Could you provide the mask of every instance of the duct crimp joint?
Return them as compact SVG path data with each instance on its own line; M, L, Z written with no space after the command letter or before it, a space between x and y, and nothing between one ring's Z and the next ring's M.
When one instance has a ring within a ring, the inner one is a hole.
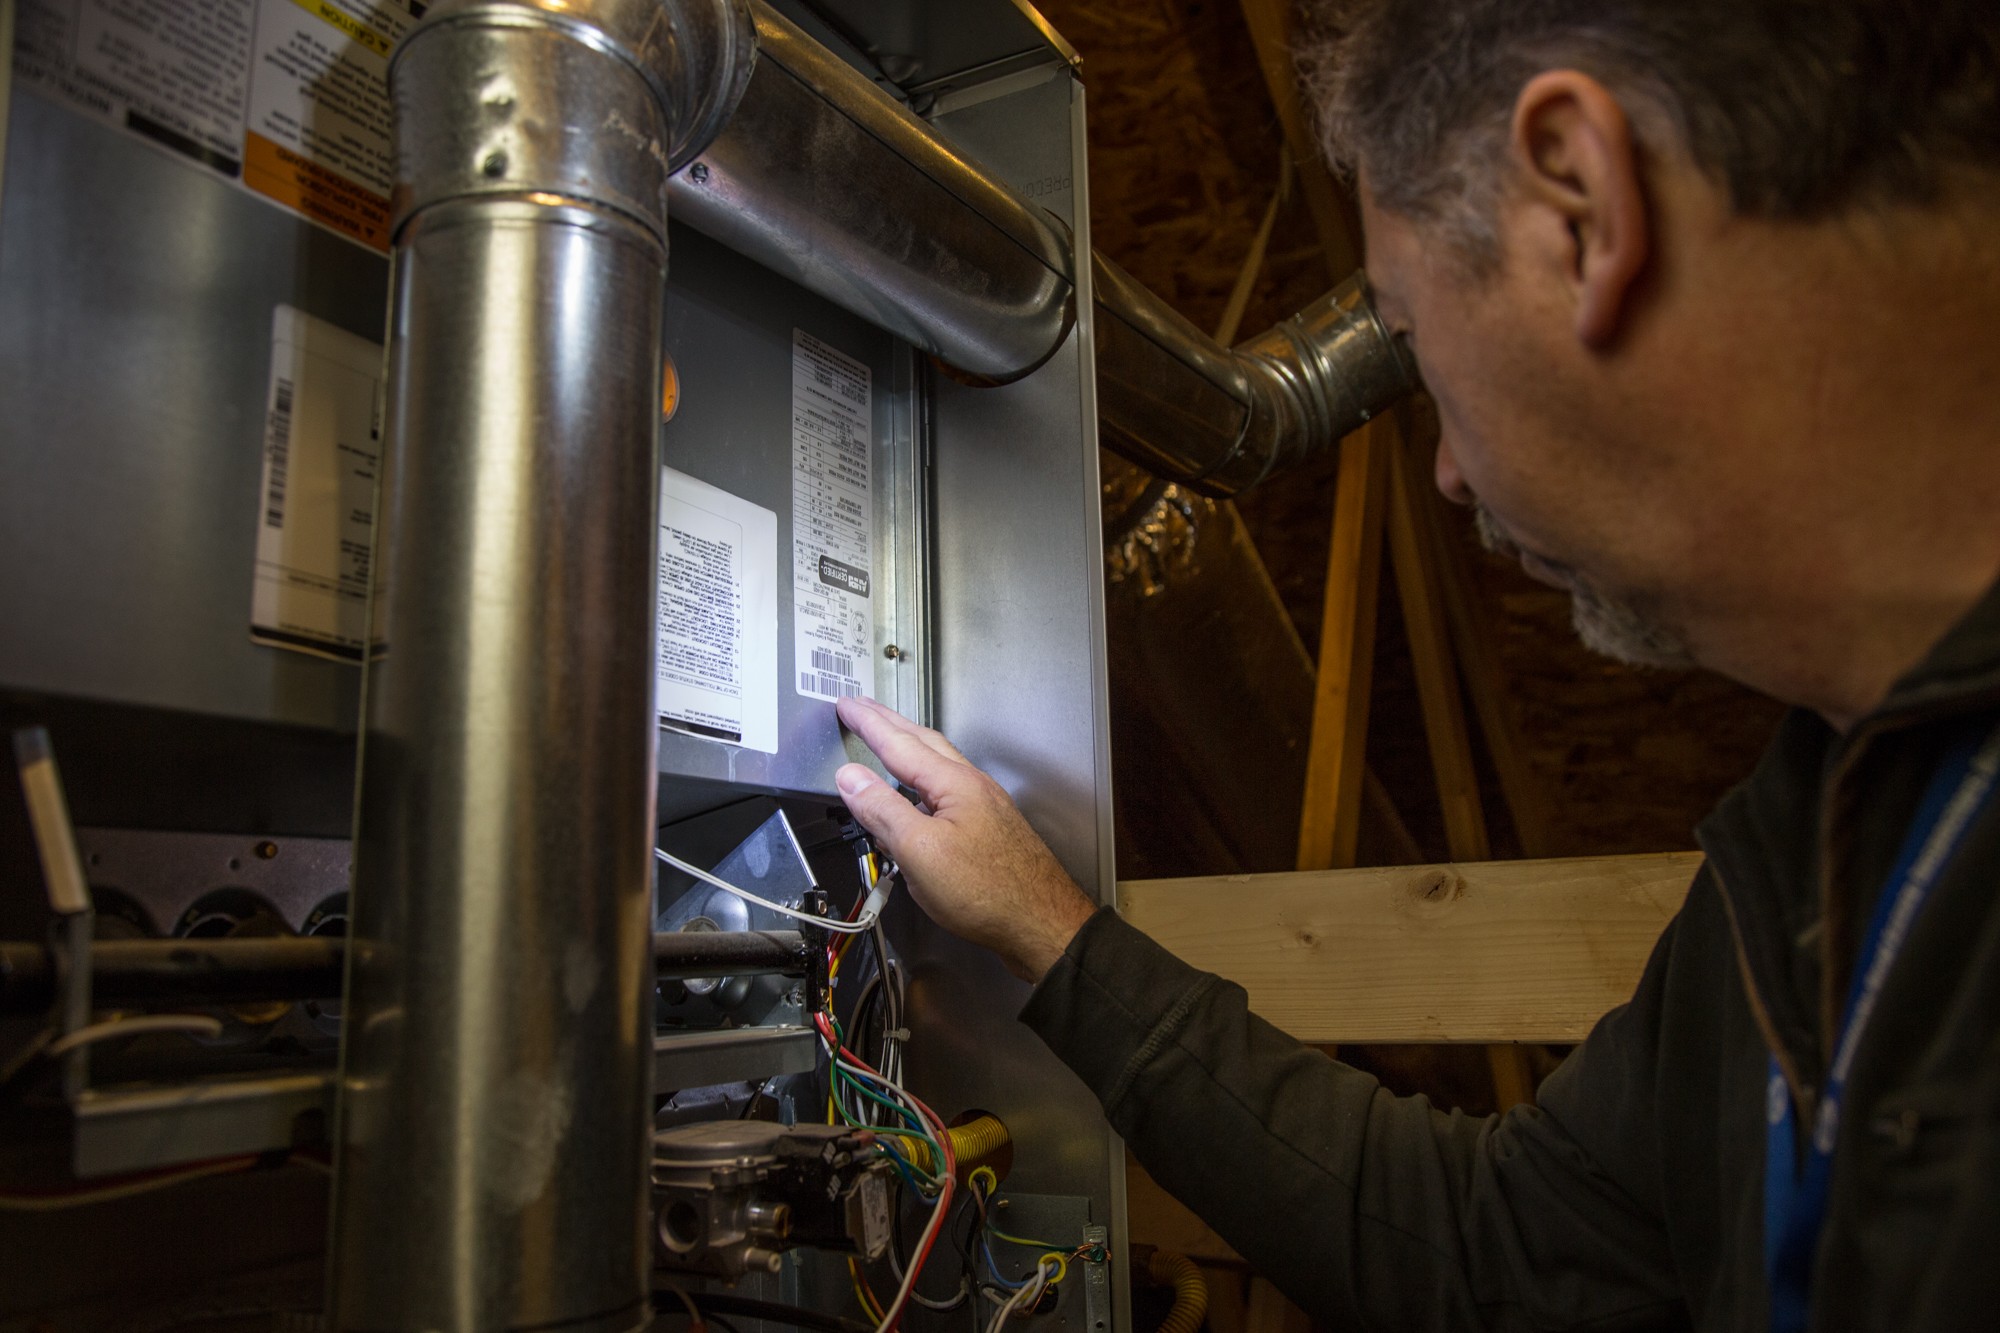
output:
M746 0L442 0L397 47L390 61L390 79L399 125L392 230L433 205L466 201L606 210L666 245L667 176L705 149L734 113L755 63L756 33Z
M1418 378L1405 350L1384 326L1370 298L1366 274L1359 270L1315 303L1234 350L1260 382L1256 386L1292 428L1273 431L1273 445L1263 475L1277 473L1301 461L1306 453L1334 442L1417 388Z

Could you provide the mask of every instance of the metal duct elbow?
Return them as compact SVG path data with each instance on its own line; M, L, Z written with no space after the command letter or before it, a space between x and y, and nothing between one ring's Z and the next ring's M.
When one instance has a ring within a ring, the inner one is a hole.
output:
M927 125L760 1L753 5L760 51L739 111L696 163L674 177L670 194L677 219L897 336L967 377L999 383L1031 373L1060 347L1074 321L1071 244L1057 222L957 153Z
M1406 355L1379 320L1368 297L1365 274L1358 272L1307 309L1233 350L1224 349L1100 254L1094 257L1097 320L1095 326L1100 423L1105 444L1157 475L1217 497L1233 496L1330 446L1414 389L1418 381Z
M627 1331L647 1322L647 1177L651 1126L650 899L657 738L653 720L660 403L668 177L729 115L747 77L753 35L739 0L444 0L396 48L389 71L397 111L394 264L374 660L369 662L355 851L353 933L340 1093L332 1285L337 1329Z

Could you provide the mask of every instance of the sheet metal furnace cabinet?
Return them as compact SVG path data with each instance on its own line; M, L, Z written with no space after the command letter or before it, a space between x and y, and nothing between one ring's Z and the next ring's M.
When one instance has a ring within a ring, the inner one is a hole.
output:
M101 46L102 7L87 0L21 0L0 211L0 698L7 722L50 725L85 844L129 868L110 889L137 929L171 933L216 892L250 888L297 930L345 887L372 483L389 262L365 189L311 221L313 187L366 177L366 163L330 175L274 149L253 123L233 160L225 124L172 128L125 102ZM659 737L662 825L755 796L836 802L831 774L862 748L839 737L828 694L843 678L942 730L1008 788L1078 881L1109 901L1113 877L1089 264L1078 265L1077 323L1052 359L1016 384L977 388L940 373L906 344L679 224L673 228L665 320L679 397L663 436L670 505L696 541L720 523L769 574L765 662L750 660L738 718L692 707ZM1091 1096L1014 1019L1025 992L992 958L949 939L899 900L888 918L912 978L912 1086L947 1115L973 1107L1002 1115L1017 1138L1011 1192L1052 1197L1122 1237L1122 1154ZM1083 92L1061 44L1007 0L968 0L877 17L910 38L929 123L986 169L1057 216L1089 254ZM802 521L820 483L799 424L809 380L833 388L868 441L865 513L848 512L848 595L829 600ZM203 858L195 834L321 849L321 868L309 892L271 872ZM18 939L35 926L39 877L10 791L0 933ZM1096 1332L1126 1328L1122 1245L1113 1243L1112 1299L1073 1312ZM270 45L274 12L296 27L308 6L244 3L253 42ZM843 661L818 617L837 602L857 652Z

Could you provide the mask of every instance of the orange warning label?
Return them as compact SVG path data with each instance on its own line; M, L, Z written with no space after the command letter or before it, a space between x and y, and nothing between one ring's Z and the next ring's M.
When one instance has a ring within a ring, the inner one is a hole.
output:
M253 131L246 133L242 182L252 189L312 219L386 254L390 245L389 200Z

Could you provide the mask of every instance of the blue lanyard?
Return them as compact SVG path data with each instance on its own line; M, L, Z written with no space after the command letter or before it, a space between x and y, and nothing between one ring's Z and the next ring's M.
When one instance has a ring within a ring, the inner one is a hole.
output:
M1765 1183L1765 1245L1773 1333L1802 1333L1807 1328L1812 1271L1825 1218L1842 1102L1856 1049L1870 1019L1885 980L1937 880L1958 851L1976 817L1993 794L2000 771L2000 730L1979 744L1975 735L1954 746L1930 783L1878 901L1856 959L1841 1026L1811 1134L1800 1162L1795 1110L1788 1086L1775 1058L1771 1058L1766 1108L1768 1125Z

